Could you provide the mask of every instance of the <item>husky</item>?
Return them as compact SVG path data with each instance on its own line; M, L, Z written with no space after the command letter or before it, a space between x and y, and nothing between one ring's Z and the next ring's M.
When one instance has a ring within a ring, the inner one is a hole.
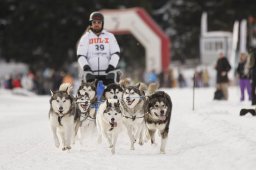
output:
M96 101L96 81L90 82L86 82L83 80L82 80L77 92L77 95L85 95L86 92L89 96L90 100L91 103L95 103Z
M96 92L96 80L92 82L86 82L83 80L82 80L77 92L77 96L83 96L87 94L89 96L90 102L90 114L92 117L96 114L96 110L98 107Z
M75 130L75 125L77 121L77 119L74 107L73 101L73 97L69 94L68 89L64 90L61 88L64 86L61 86L59 91L51 91L50 105L49 118L50 123L52 132L53 134L55 145L58 149L60 145L60 140L61 142L63 147L62 148L63 151L72 149L71 148L71 143L73 138L74 140Z
M60 91L65 91L70 95L72 95L73 91L73 86L69 83L62 83L59 88Z
M122 96L123 90L123 89L120 84L113 83L108 85L107 86L104 91L103 94L103 98L106 99L118 99L120 100Z
M151 143L155 145L155 133L157 129L160 133L161 139L160 153L165 153L165 149L167 141L169 129L172 107L172 102L170 96L166 93L162 91L158 91L156 92L150 96L148 98L145 103L144 107L145 113L145 121L147 129L149 133L149 138L151 139Z
M79 122L76 127L76 135L78 131L79 128L80 130L80 144L83 145L85 135L94 132L96 129L96 120L95 109L91 108L90 98L88 94L86 93L83 95L77 95L76 98L76 112L79 116Z
M144 91L143 91L139 88L139 84L136 86L129 86L124 89L121 101L122 110L123 116L123 120L124 124L127 129L128 135L130 139L131 144L130 147L131 150L134 150L134 144L139 137L139 144L143 146L144 141L143 137L143 133L145 124L144 119L144 110L143 106L145 101L145 96Z
M118 99L108 99L103 103L101 104L97 113L96 119L98 132L98 143L101 143L102 137L102 135L106 138L112 153L113 154L115 154L115 147L118 135L121 132L122 128L122 114L120 106L120 103Z

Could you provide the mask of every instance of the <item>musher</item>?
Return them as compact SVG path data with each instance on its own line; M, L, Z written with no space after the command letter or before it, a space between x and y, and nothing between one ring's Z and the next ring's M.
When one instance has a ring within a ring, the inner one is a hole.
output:
M120 49L115 37L113 34L105 30L104 29L104 17L102 13L98 12L92 12L89 18L89 26L78 42L77 51L78 62L85 74L85 78L87 82L91 82L96 79L97 81L102 80L104 85L107 85L114 82L118 81L120 75L114 72L116 68L119 61Z

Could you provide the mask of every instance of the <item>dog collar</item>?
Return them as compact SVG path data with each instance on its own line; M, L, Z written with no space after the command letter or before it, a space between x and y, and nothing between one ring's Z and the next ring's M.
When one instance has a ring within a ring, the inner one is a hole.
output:
M124 118L131 119L134 121L135 119L144 118L144 116L138 117L135 115L130 117L130 116L123 115Z

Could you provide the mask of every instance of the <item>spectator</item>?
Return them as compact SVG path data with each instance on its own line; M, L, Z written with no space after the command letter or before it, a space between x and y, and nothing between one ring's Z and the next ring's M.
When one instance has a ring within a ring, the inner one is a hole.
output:
M194 77L193 78L195 82L193 83L195 83L195 87L201 87L202 85L202 75L201 71L199 71L195 70Z
M186 80L185 79L182 73L179 71L178 78L179 87L182 88L187 86Z
M11 75L7 75L4 83L4 87L7 89L13 89L12 80L13 82L12 76Z
M229 62L227 58L225 57L223 52L220 52L219 55L219 57L216 64L215 68L217 72L217 76L216 80L217 84L217 89L220 89L223 93L225 101L226 100L228 100L228 85L229 81L228 76L228 72L230 71L231 67Z
M34 87L33 78L34 77L32 73L26 73L28 74L24 74L21 79L21 83L22 87L23 88L27 90L32 91L33 87Z
M236 72L239 78L239 83L241 94L240 101L244 101L244 93L245 89L247 89L248 97L249 95L249 100L251 100L251 86L249 76L248 68L246 62L247 64L247 55L245 53L241 53L240 56L240 60L238 64L238 66L236 70Z
M255 58L256 56L254 51L253 50L251 54L250 52L249 59L249 63L250 73L252 78L251 91L252 91L251 95L252 101L252 105L256 105L256 67Z
M18 75L15 75L12 81L12 84L13 88L21 88L21 82L20 75L16 74Z
M149 73L148 78L148 83L153 83L158 82L158 77L155 71L156 70L153 70Z
M203 87L209 87L209 78L210 80L209 74L207 68L205 68L202 72L202 79Z

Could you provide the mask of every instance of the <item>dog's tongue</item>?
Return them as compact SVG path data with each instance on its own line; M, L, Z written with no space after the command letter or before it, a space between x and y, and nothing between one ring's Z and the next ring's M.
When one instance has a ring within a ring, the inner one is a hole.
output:
M81 105L84 110L88 109L87 108L87 104L83 104Z
M130 105L135 101L133 100L127 100L127 104Z

